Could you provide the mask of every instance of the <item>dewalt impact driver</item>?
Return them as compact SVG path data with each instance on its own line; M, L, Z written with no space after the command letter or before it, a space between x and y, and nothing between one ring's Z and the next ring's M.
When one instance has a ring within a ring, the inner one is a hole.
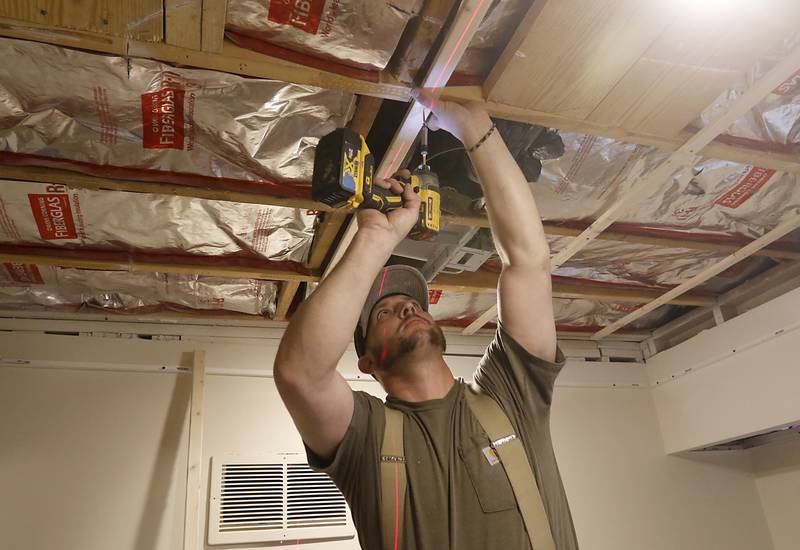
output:
M316 149L312 181L312 199L335 208L348 207L355 208L370 208L385 212L402 207L402 198L389 190L372 184L375 166L374 157L370 152L363 137L353 130L346 128L340 128L320 139ZM438 177L424 165L412 172L410 180L403 183L412 185L412 189L420 195L421 205L418 222L409 234L410 238L417 240L427 240L439 233L440 217L440 198Z

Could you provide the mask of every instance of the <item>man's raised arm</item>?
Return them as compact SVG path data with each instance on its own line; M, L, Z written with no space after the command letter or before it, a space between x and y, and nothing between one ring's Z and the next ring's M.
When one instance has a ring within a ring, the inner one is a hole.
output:
M402 194L404 206L385 215L375 210L365 210L358 213L358 229L352 242L339 263L294 314L281 341L274 364L274 375L277 388L305 443L320 457L328 458L333 455L347 430L353 414L353 400L350 386L336 370L337 364L353 336L360 312L374 279L388 259L396 245L406 236L417 220L420 201L409 185L404 188L397 180L375 181L376 184Z
M496 129L492 131L492 122L483 104L475 102L462 105L449 102L432 102L424 91L417 95L424 104L432 105L436 117L434 123L460 139L468 149L480 143L469 155L483 187L493 239L502 263L502 270L498 283L499 319L506 331L532 354L549 361L554 360L556 355L556 334L553 311L549 248L537 208L529 185Z

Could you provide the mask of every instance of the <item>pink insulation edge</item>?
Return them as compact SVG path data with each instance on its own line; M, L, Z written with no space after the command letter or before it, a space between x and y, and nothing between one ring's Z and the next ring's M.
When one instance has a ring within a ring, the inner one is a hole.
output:
M308 196L317 139L347 122L354 107L354 94L268 80L249 78L214 71L173 67L153 60L99 55L44 44L1 38L0 51L0 154L9 162L56 166L95 174L108 172L110 176L168 181L192 185L220 185L224 182L238 182L259 191L266 187L274 195Z

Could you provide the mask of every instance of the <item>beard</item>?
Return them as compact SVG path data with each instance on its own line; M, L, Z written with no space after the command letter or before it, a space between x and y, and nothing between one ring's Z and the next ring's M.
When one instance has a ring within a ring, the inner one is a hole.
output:
M398 340L395 356L400 357L407 355L424 346L427 340L432 347L437 348L443 353L446 351L446 340L442 330L438 325L432 324L424 330L418 330L409 335L400 337Z
M378 369L385 371L391 371L398 366L403 365L403 360L417 351L422 349L428 345L442 353L446 352L446 340L442 330L437 324L432 324L422 329L418 329L407 335L399 337L388 352L383 352L383 350L375 350L374 356L384 360L378 360Z

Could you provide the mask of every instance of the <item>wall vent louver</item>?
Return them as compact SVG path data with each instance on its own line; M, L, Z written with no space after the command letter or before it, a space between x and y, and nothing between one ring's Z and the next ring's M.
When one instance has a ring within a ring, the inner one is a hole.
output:
M344 497L326 474L313 472L298 454L273 454L269 455L247 456L232 455L212 458L212 482L209 509L208 544L229 544L258 542L348 538L354 538L355 532Z

